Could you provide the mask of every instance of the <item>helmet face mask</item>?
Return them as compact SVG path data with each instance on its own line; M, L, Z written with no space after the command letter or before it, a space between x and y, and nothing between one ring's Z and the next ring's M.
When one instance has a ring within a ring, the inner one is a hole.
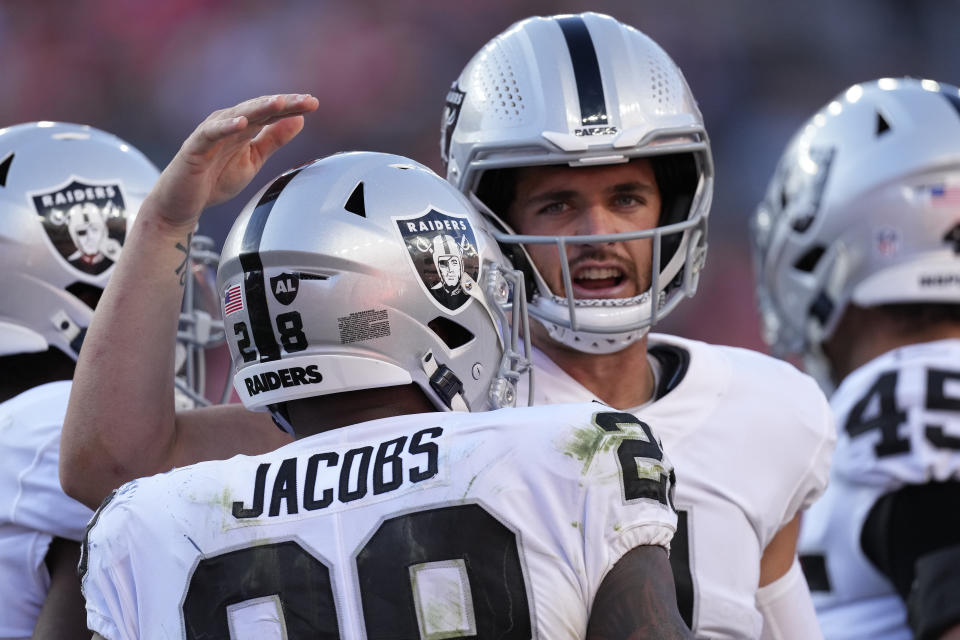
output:
M177 409L185 409L211 404L211 398L221 404L229 402L232 387L229 373L229 355L226 347L222 316L216 286L216 274L219 258L212 240L206 236L192 235L190 241L190 254L181 271L181 281L184 287L184 295L178 326L175 365L175 394ZM207 389L210 382L219 390Z
M656 287L633 299L581 300L543 290L541 277L531 279L530 315L546 327L554 339L578 350L596 353L619 351L644 335L653 323L674 309L679 300L694 293L706 251L706 221L712 194L713 170L709 144L700 113L680 71L664 51L644 34L607 16L589 13L523 20L492 40L469 62L449 92L442 122L441 149L449 179L483 211L497 219L497 239L505 245L520 243L505 219L504 203L484 202L484 178L495 170L548 165L583 167L620 164L638 157L648 157L657 167L665 204L658 227L613 237L612 243L650 237L659 251L650 280ZM530 241L567 245L593 241L578 236L557 236Z
M750 222L757 284L757 300L766 340L777 355L803 354L809 371L827 388L831 388L830 367L823 354L822 344L831 338L848 304L869 307L890 304L933 303L960 303L960 260L949 235L960 223L960 208L949 196L960 192L960 93L956 87L906 78L881 80L850 87L804 124L787 145L763 199Z
M514 404L517 379L527 367L517 333L523 322L523 279L507 265L485 225L463 197L430 170L403 157L374 153L345 153L318 160L286 173L265 187L243 210L224 244L218 277L227 336L234 363L234 385L247 409L269 409L284 428L282 404L294 399L341 392L416 383L439 410L481 410ZM516 314L511 304L511 291L519 302Z

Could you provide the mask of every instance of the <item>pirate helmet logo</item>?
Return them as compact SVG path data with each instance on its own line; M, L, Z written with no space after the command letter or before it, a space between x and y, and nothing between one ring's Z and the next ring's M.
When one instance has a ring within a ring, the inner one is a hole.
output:
M475 233L467 217L448 214L432 210L414 218L394 218L405 244L412 266L424 289L438 305L450 312L457 313L465 307L476 293L480 269L480 260Z
M34 192L29 195L45 230L58 253L73 267L87 274L97 275L105 271L117 260L126 235L127 213L120 185L115 183L86 183L74 177L66 184L47 191Z

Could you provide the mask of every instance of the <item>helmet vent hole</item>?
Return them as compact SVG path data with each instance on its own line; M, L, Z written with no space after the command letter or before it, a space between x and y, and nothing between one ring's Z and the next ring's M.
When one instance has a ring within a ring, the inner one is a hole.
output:
M439 316L426 324L441 340L451 350L461 347L473 340L475 336L467 329L461 325L445 317Z
M876 133L878 137L885 133L889 131L891 127L884 117L878 112L877 114Z
M344 205L344 209L347 211L366 218L364 194L364 187L363 182L359 182Z
M92 309L95 309L104 290L99 287L82 282L75 282L65 288L67 291L80 300Z
M805 273L811 273L816 267L825 252L825 247L821 246L817 246L812 248L805 253L794 263L794 268Z
M6 187L6 181L8 172L11 165L14 157L14 153L10 153L9 155L0 162L0 186Z

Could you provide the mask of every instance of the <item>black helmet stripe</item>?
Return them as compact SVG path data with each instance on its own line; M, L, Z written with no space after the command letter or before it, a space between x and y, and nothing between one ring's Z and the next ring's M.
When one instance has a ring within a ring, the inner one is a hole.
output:
M579 99L581 115L581 122L584 126L609 124L602 80L594 44L583 18L579 16L569 16L556 19L564 35L572 62Z
M269 214L281 192L300 171L299 169L283 175L276 179L264 193L251 214L241 244L239 258L244 274L244 291L251 327L252 335L262 363L280 359L280 348L275 338L268 307L262 261L259 252L260 242Z

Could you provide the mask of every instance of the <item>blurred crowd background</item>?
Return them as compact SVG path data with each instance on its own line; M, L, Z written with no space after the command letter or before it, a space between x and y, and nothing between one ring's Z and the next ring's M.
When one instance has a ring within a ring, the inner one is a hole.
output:
M598 0L591 2L528 0L371 0L362 2L231 0L0 0L0 73L4 86L0 104L0 126L34 120L61 120L95 125L134 143L162 169L194 126L210 112L250 97L279 92L310 92L321 101L298 140L277 154L241 197L209 211L200 229L221 244L237 212L261 185L288 167L340 150L375 150L409 155L440 172L438 135L445 90L477 49L513 22L527 16L591 10L609 14L644 31L662 45L683 70L703 112L712 143L717 175L706 272L695 300L685 302L657 329L716 342L763 349L754 308L747 219L762 194L781 150L800 123L850 84L886 76L914 76L960 84L960 0L804 0L800 2L729 0Z

